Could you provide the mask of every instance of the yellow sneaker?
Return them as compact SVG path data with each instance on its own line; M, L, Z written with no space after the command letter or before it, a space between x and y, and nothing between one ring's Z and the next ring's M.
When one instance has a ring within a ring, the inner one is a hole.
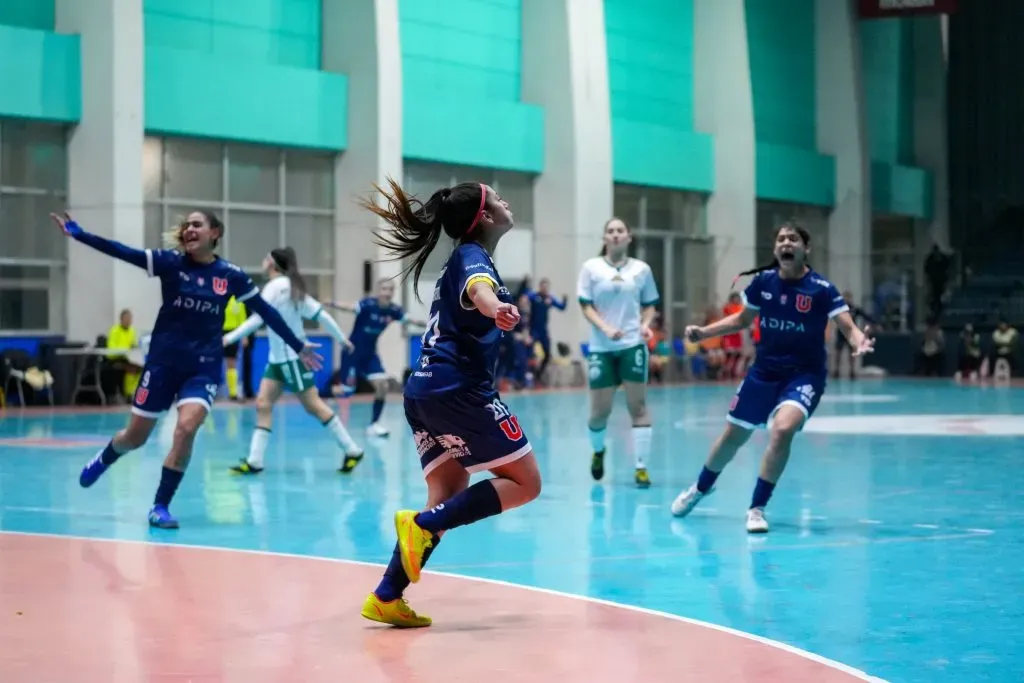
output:
M403 568L407 576L412 583L419 582L424 552L433 545L433 538L431 533L418 526L414 520L418 512L409 510L395 512L394 522L400 550Z
M418 628L430 626L433 622L430 617L417 614L408 604L404 598L400 598L387 602L381 601L374 593L370 593L364 602L361 614L364 618L377 622L387 624L399 628Z
M651 485L651 481L647 469L638 467L635 471L635 483L638 488L649 488Z

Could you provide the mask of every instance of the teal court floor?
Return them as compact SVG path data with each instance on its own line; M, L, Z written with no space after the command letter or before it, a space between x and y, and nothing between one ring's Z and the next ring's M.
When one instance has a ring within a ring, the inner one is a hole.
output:
M0 641L0 680L12 683L52 681L480 681L734 681L869 680L945 682L1024 681L1024 532L1024 391L1018 388L888 380L832 383L817 413L795 444L790 465L769 507L770 535L748 537L743 521L765 436L759 433L721 478L717 492L684 521L671 518L668 504L694 478L723 422L733 387L712 385L653 388L649 399L655 420L650 490L635 489L624 405L618 405L610 432L610 471L600 485L590 481L585 392L555 392L506 396L539 456L546 488L534 504L447 535L419 584L406 593L413 607L434 617L433 628L414 632L383 629L358 617L362 599L373 588L394 543L393 510L423 505L426 490L399 402L390 402L383 416L393 435L371 441L364 434L370 406L358 402L341 409L355 437L367 445L367 458L350 477L336 474L338 454L322 428L293 402L279 405L265 472L257 477L232 476L227 468L245 454L255 414L249 406L219 405L199 435L192 465L172 508L183 524L179 531L151 531L145 523L168 438L166 423L143 450L122 460L91 490L78 488L78 470L126 419L125 412L6 412L0 420Z

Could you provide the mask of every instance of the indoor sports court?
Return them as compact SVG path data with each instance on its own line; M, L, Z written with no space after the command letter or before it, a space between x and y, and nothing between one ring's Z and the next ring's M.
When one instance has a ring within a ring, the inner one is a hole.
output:
M892 380L833 383L814 418L794 446L792 461L768 509L772 532L750 537L742 525L765 436L758 434L721 478L716 492L685 520L673 520L667 507L679 490L692 482L721 424L733 387L705 385L651 389L655 431L650 490L635 489L624 416L616 411L605 482L591 482L582 392L557 392L508 397L541 460L546 485L539 501L513 512L449 534L407 599L435 620L432 628L399 632L361 619L358 610L394 546L393 511L422 505L425 490L414 447L396 405L384 413L393 436L369 442L367 458L351 477L338 475L335 446L295 403L282 405L263 475L234 477L227 470L244 452L255 414L245 407L219 406L199 435L195 460L176 502L180 531L152 531L146 521L154 476L164 452L160 438L123 460L92 490L78 488L78 471L125 418L116 412L7 413L0 432L0 681L479 681L607 681L928 681L1021 681L1024 653L1019 646L1024 555L1019 492L1024 486L1024 395L1017 389ZM369 419L369 405L355 403L347 417L356 435Z

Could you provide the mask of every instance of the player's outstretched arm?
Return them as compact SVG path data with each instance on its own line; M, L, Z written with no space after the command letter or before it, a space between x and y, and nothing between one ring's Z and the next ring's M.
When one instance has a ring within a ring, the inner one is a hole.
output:
M517 307L512 304L504 303L499 300L490 281L481 278L475 282L470 278L467 295L478 312L487 317L494 319L497 327L504 331L512 331L520 321L520 315Z
M335 320L326 311L322 311L317 315L316 320L328 333L328 334L342 345L342 347L350 351L354 350L354 347Z
M323 304L327 307L349 313L357 313L357 305L344 302L338 302L330 301Z
M224 346L236 343L258 331L264 323L263 319L258 315L253 314L242 325L223 336L223 342Z
M86 232L66 211L63 215L55 214L50 214L54 222L58 224L66 235L105 254L144 269L148 269L148 259L146 251L128 246L116 241L108 239Z
M873 351L874 343L874 339L869 338L856 324L850 312L845 311L834 316L834 321L840 331L848 341L853 349L853 356L864 355Z
M702 340L736 333L748 328L758 312L751 308L744 308L743 310L725 317L704 327L698 326L688 326L685 331L686 337L695 342Z
M323 358L312 350L319 345L303 341L296 336L276 309L272 306L260 295L256 294L246 301L252 312L261 317L268 327L281 337L283 341L299 354L304 364L312 370L318 370L322 365Z

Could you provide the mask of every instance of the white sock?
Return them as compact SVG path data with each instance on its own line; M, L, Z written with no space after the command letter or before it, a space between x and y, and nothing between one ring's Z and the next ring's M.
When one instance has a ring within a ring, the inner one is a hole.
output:
M335 415L327 422L323 425L329 430L336 441L346 454L353 453L357 453L361 450L352 438L338 416Z
M652 427L648 426L632 427L632 435L634 450L636 461L636 468L641 468L645 467L645 463L649 456L651 447L652 435Z
M264 466L264 455L268 445L271 434L271 430L259 427L253 430L250 445L250 452L247 461L250 466L261 468Z
M589 435L592 448L595 453L602 452L605 450L605 436L607 429L605 428L597 429L589 428Z

